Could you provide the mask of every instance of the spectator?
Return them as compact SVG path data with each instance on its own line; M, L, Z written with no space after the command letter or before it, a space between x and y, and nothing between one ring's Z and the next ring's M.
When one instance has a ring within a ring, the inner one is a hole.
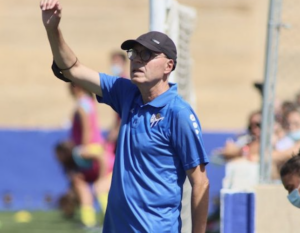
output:
M300 139L300 109L298 108L292 108L287 111L284 116L284 126L288 133L288 135L294 142L298 142Z
M276 151L283 151L291 148L295 144L293 139L292 138L288 136L286 131L282 125L280 121L275 118L274 125L274 131L272 140L273 144L273 149Z
M128 78L129 76L127 72L127 58L123 51L115 51L111 53L110 60L110 64L111 74L114 76L119 77Z
M259 157L258 155L259 151L259 144L260 136L261 128L260 130L261 124L261 111L255 111L250 114L248 121L248 124L246 133L238 136L236 140L231 139L227 140L223 148L218 149L218 154L223 157L227 162L236 158L245 157L251 161L258 161Z
M280 179L279 172L281 168L281 167L287 160L291 158L291 155L296 153L299 151L300 147L300 112L298 108L297 108L293 105L288 104L285 106L289 106L285 111L283 117L283 127L286 132L287 137L288 136L289 140L292 140L293 144L291 147L286 147L286 149L280 150L274 150L272 156L273 163L274 169L273 176L272 174L273 179Z
M258 182L259 180L259 169L258 165L259 155L259 147L261 119L261 111L255 111L250 114L248 121L248 129L247 133L239 137L236 141L231 140L227 141L224 147L220 150L220 154L225 158L227 162L225 166L225 176L223 180L223 188L247 191L251 191Z
M294 102L290 101L283 101L281 107L282 105L281 109L282 115L282 119L283 121L286 117L286 114L292 110L293 110L297 107Z
M73 114L73 118L70 139L67 141L62 142L57 145L56 150L57 157L63 166L70 181L70 189L66 195L62 197L60 204L61 204L62 209L67 216L72 216L75 210L76 203L78 203L80 207L80 214L83 225L87 227L92 227L96 226L96 213L93 204L94 196L89 184L93 184L98 180L104 179L106 172L106 162L103 144L104 141L98 129L97 119L96 115L95 102L92 94L75 84L71 83L70 86L70 91L76 102L76 106Z

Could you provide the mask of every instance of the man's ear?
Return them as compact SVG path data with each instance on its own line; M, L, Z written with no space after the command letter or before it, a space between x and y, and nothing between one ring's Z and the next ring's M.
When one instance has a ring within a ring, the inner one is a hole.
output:
M171 59L170 58L166 64L165 73L171 73L175 64L174 65L174 61Z

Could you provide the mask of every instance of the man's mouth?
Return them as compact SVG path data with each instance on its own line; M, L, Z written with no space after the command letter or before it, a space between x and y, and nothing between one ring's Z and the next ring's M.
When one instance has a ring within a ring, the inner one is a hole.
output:
M132 73L135 73L140 72L138 73L144 72L140 69L134 69L133 68Z

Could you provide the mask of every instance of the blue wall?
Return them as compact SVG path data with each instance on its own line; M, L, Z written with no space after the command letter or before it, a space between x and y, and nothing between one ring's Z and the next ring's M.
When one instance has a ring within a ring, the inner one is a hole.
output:
M64 130L5 130L1 129L0 135L0 210L10 210L27 209L31 210L44 209L50 209L55 207L57 199L67 189L68 185L67 181L60 166L56 160L53 149L56 143L61 140L66 139L68 135L68 131ZM209 212L213 211L215 198L219 197L219 192L221 188L221 183L224 176L224 166L210 163L207 167L208 176L210 180L210 207ZM213 149L223 146L226 139L235 135L235 132L204 132L203 137L207 153L210 155ZM12 198L11 204L5 204L3 199L8 193ZM45 199L48 196L52 197L52 202L46 202Z
M55 130L48 131L44 130L0 130L0 192L1 198L0 205L0 209L20 209L24 208L29 209L39 209L52 208L58 196L62 194L66 189L68 185L62 170L57 162L53 152L53 147L58 141L67 137L67 131ZM11 205L5 205L3 199L6 194L10 194L13 199ZM43 199L49 194L54 201L48 204Z
M221 228L223 233L231 233L235 232L242 233L255 233L255 194L250 192L249 193L245 192L226 192L224 191L222 195L222 221Z

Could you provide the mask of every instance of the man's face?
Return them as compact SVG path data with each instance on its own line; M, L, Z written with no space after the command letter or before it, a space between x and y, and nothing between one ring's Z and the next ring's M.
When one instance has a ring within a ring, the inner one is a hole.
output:
M295 132L300 130L300 114L296 111L292 111L294 112L289 113L286 120L286 127L289 132Z
M254 114L250 119L249 124L249 129L251 134L256 137L259 137L261 132L261 115L260 113L256 113L258 114Z
M164 54L160 53L153 53L153 55L149 61L147 62L141 60L140 55L141 51L146 50L146 48L142 46L137 44L133 48L138 54L135 58L131 60L130 65L130 76L133 83L138 84L146 83L151 84L156 83L163 79L164 75L170 72L168 68L168 62L170 62L171 61L167 58L166 58Z
M299 187L300 181L300 177L296 174L291 173L293 174L288 174L282 177L282 181L284 188L289 192L287 193L291 193L293 190L298 188L299 194L300 192Z
M123 68L125 66L125 62L121 56L115 55L113 56L112 56L111 60L111 64L113 65L117 65Z

